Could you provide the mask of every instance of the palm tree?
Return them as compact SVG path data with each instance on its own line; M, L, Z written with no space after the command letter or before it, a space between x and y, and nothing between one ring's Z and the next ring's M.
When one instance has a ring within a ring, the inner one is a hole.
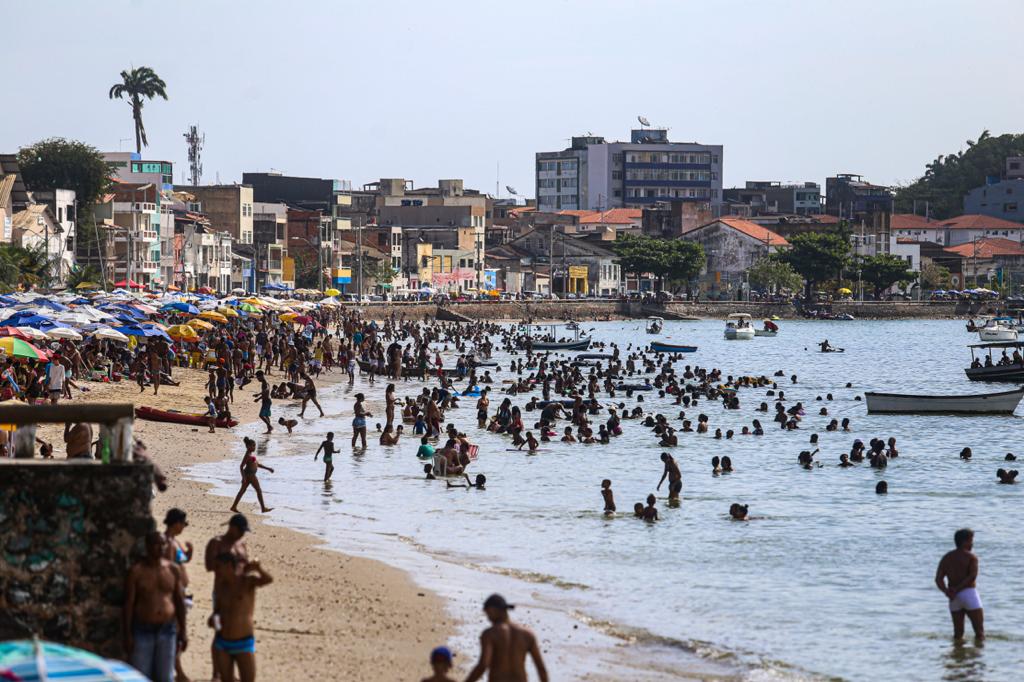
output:
M167 99L165 82L149 67L141 67L121 72L122 82L116 84L111 87L109 93L109 99L127 99L132 109L135 131L137 153L141 154L141 148L148 145L146 134L141 114L144 103L143 98L150 99L159 96Z

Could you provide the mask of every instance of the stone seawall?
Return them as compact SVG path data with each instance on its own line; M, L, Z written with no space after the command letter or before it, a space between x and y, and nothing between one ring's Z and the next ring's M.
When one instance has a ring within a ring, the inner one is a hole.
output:
M662 314L667 318L700 318L723 319L732 313L746 313L755 318L777 316L784 319L798 318L797 310L790 304L731 302L670 303L663 306L644 306L637 302L625 302L612 300L514 301L453 303L442 307L441 319L454 319L463 317L475 320L519 320L529 318L536 320L589 320L639 318ZM954 303L876 302L847 302L832 304L832 313L848 313L859 319L950 319L968 314ZM381 319L394 313L418 320L438 317L439 306L431 303L399 303L370 304L363 307L372 318Z
M122 657L121 612L125 580L133 557L141 554L142 537L156 526L150 512L153 481L152 467L148 465L63 461L0 461L0 617L0 640L25 638L34 635L111 657Z

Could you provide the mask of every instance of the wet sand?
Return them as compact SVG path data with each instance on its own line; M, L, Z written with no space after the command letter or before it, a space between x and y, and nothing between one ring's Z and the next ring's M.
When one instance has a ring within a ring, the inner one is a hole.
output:
M440 597L413 584L406 574L381 562L322 549L314 537L265 523L274 514L261 515L251 489L239 507L246 515L253 529L247 537L250 556L260 560L275 582L259 591L255 616L258 678L280 680L318 677L358 680L419 679L430 671L425 661L432 646L445 643L456 628ZM161 530L165 510L176 506L186 511L190 525L180 538L193 543L196 552L187 570L195 605L189 615L190 646L184 657L184 670L194 681L211 679L210 648L214 631L206 626L211 610L212 575L203 569L203 550L208 539L223 532L230 515L230 500L209 494L209 486L186 478L183 470L193 465L236 456L239 427L210 434L206 428L136 420L134 431L169 478L169 490L155 495L152 512ZM141 395L135 383L104 384L84 382L88 393L74 392L76 402L128 402L165 409L202 413L206 373L176 368L175 375L181 386L161 386L158 397L149 388ZM252 402L253 384L236 391L232 410L242 425L258 420L258 404ZM56 458L64 457L61 426L41 427L37 436L54 444ZM337 374L317 380L321 390L344 376ZM317 429L316 420L300 422L298 429ZM273 474L260 471L260 480L271 481ZM312 404L306 415L318 413Z

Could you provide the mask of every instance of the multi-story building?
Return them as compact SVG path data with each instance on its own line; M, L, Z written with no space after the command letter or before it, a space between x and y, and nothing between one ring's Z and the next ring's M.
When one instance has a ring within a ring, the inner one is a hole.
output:
M174 228L173 199L153 183L135 183L121 182L114 185L110 222L105 226L114 252L106 251L113 260L105 274L116 283L123 281L131 281L148 286L171 282L174 272L173 256L165 265L162 261L162 239L173 244ZM161 273L165 266L168 272Z
M761 258L777 252L790 246L784 237L756 223L741 218L725 217L710 222L684 234L681 238L700 243L704 250L706 258L704 277L704 288L715 294L726 294L735 296L746 289L745 272Z
M1024 244L1024 224L997 217L975 214L964 215L946 220L937 220L911 214L893 214L891 222L891 228L893 235L899 238L907 238L922 242L931 242L948 247L955 246L986 238L1002 238Z
M221 185L202 185L198 186L182 185L175 186L174 190L191 194L196 198L195 205L189 208L203 213L209 217L212 226L215 230L228 232L236 242L243 244L253 244L253 223L254 209L253 188L243 184L223 184Z
M980 214L1002 219L1017 221L1024 220L1024 177L1008 177L1004 179L992 179L985 185L972 189L965 195L963 203L964 212L968 214Z
M283 203L258 202L254 202L253 230L253 252L256 260L255 269L256 280L255 285L256 290L261 290L268 284L283 284L283 264L286 253L287 217L288 207Z
M254 200L260 202L281 203L291 207L309 210L318 210L324 215L335 219L335 231L344 231L352 228L352 197L351 184L349 180L328 179L288 176L273 172L265 173L247 172L242 175L242 184L252 186Z
M644 128L631 131L630 142L608 142L603 137L589 136L573 137L569 148L556 152L536 153L535 184L538 211L549 211L583 209L602 210L610 208L648 206L658 201L678 199L710 202L717 212L721 203L723 146L669 141L666 129Z
M825 212L851 222L868 219L878 215L892 214L894 199L892 190L885 186L875 185L863 180L862 176L855 174L839 174L826 179L826 193Z
M56 189L47 191L35 191L31 193L33 201L47 206L56 223L59 235L55 236L49 250L50 258L60 263L54 263L54 270L61 274L61 283L75 266L76 222L76 191L68 189Z

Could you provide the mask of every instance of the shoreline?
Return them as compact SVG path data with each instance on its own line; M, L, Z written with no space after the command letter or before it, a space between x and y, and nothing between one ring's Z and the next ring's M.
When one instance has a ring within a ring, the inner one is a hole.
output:
M246 537L250 558L258 558L275 580L259 592L255 609L258 679L290 679L298 667L331 671L336 679L390 679L398 669L410 677L430 670L426 662L430 649L449 640L456 627L439 595L416 585L408 574L383 562L327 549L318 537L267 522L272 518L254 511L256 495L250 490L239 506L252 526ZM237 391L232 409L239 426L211 434L203 427L135 420L134 435L145 443L150 456L167 474L168 490L154 493L151 509L159 531L167 508L178 507L187 512L189 524L180 539L193 543L194 555L187 569L194 606L188 614L190 644L181 661L191 680L209 680L211 675L210 648L214 632L206 625L211 609L212 575L203 569L203 553L207 540L222 533L230 516L230 501L211 493L212 486L189 477L186 470L193 465L235 458L244 429L258 421L258 408L251 402L252 384ZM201 412L206 372L175 367L174 377L180 386L162 386L155 399L150 388L140 394L135 383L84 383L90 392L75 394L76 402L124 401L157 407ZM62 453L62 427L40 426L37 436L54 444L58 459ZM336 381L322 375L317 384L325 391ZM263 481L268 483L274 475L264 472Z

